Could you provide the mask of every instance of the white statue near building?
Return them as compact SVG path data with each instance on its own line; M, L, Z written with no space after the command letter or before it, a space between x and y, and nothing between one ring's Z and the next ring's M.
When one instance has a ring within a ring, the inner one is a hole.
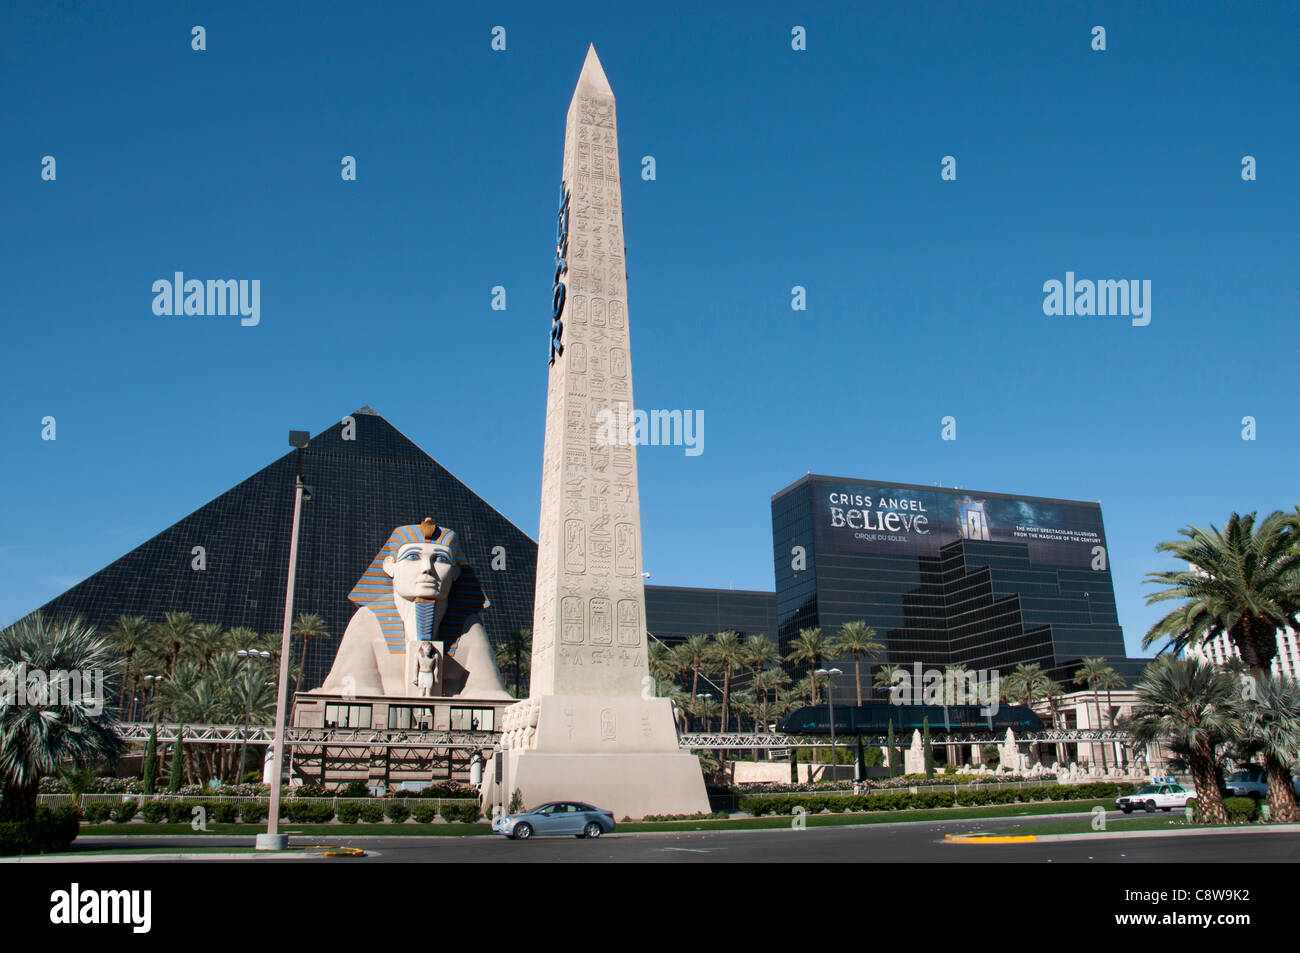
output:
M420 523L396 528L348 596L359 607L346 629L329 676L314 693L353 696L463 696L481 699L509 699L478 613L489 605L471 565L463 554L455 532L427 518Z

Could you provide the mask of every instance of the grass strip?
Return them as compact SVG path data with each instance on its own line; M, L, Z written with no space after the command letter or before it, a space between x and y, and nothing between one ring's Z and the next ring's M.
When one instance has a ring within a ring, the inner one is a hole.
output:
M886 823L917 823L973 819L1024 817L1092 811L1097 805L1111 811L1113 804L1107 801L1068 801L962 808L946 808L831 814L808 814L799 816L806 827L853 826ZM376 823L372 824L282 824L282 832L334 838L344 836L479 836L492 834L489 823L459 824ZM654 822L622 822L617 825L616 833L672 832L789 829L798 818L793 815ZM265 830L265 825L209 824L207 832L194 831L189 824L82 824L81 834L94 836L173 835L202 837L207 835L252 836Z

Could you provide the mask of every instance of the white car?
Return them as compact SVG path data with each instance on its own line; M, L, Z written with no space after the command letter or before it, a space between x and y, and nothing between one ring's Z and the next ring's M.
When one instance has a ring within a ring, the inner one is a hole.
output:
M1140 807L1150 814L1158 809L1168 812L1175 808L1184 808L1189 800L1195 799L1195 792L1175 783L1173 778L1163 778L1143 787L1134 794L1121 796L1116 799L1116 807L1126 814L1130 813Z

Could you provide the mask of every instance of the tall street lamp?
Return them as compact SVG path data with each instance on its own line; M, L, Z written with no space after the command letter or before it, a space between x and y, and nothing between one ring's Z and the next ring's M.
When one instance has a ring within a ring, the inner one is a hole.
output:
M842 671L836 668L830 669L819 669L814 673L815 677L829 677L827 683L827 694L829 709L830 735L831 748L830 755L831 775L833 780L836 773L836 750L833 693L833 678L842 674Z
M257 835L255 846L257 850L285 850L288 845L288 836L279 834L278 830L288 686L293 601L301 510L304 497L310 499L310 493L305 493L302 471L302 455L310 439L310 432L293 430L289 435L289 444L297 449L297 475L295 483L295 498L291 536L278 686L269 811L266 833Z

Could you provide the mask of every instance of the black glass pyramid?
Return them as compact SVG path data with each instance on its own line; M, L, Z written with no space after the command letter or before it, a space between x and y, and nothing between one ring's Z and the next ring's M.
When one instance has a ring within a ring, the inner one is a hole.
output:
M310 641L303 688L319 686L329 671L341 637L356 607L346 597L395 527L429 518L456 531L491 604L480 617L494 645L532 622L536 543L368 406L354 413L353 439L346 439L343 422L313 437L303 457L304 479L313 496L303 507L293 612L319 613L333 637ZM297 454L292 451L40 608L46 615L78 615L106 630L122 615L142 615L159 622L166 611L187 611L199 622L248 627L264 633L282 631ZM204 547L205 570L192 569L197 546ZM493 569L493 548L503 547L505 568Z

